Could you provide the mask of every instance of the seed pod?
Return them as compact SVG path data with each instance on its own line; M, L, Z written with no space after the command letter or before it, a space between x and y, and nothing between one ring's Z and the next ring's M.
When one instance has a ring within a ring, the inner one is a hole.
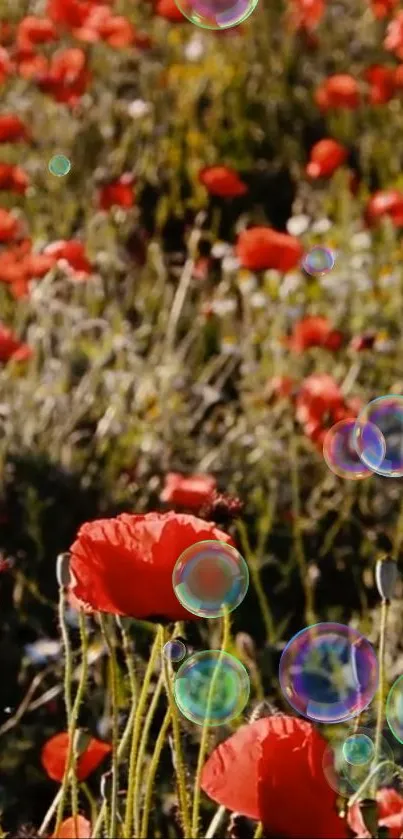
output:
M377 589L382 600L389 600L393 597L394 591L398 576L398 572L397 563L391 558L377 560L375 573Z
M371 836L376 836L378 827L378 809L376 800L370 799L364 799L359 802L359 808L365 826Z
M57 581L60 587L65 588L69 587L70 581L70 572L69 567L71 554L67 552L58 555L56 563L56 573Z

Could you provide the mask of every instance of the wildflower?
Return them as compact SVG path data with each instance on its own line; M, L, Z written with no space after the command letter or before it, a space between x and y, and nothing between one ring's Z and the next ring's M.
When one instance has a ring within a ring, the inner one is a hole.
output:
M81 26L73 29L73 35L80 40L88 42L94 42L99 40L103 40L111 46L116 48L127 47L135 43L135 29L131 22L123 16L113 15L111 11L107 6L103 5L98 6L88 7L88 13L82 22Z
M352 406L346 404L340 389L332 377L328 374L314 373L304 380L296 397L296 417L303 427L305 434L316 444L320 447L328 429L337 422L353 415Z
M370 0L371 8L374 15L379 20L383 19L391 14L396 6L399 0Z
M287 399L292 396L295 386L295 381L290 377L285 375L273 376L269 381L268 380L264 393L265 397L269 402L273 399Z
M390 217L395 227L399 227L403 226L403 193L395 189L379 190L373 194L368 202L365 213L365 218L368 225L373 226L377 224L382 218L386 216Z
M384 48L392 53L401 60L403 59L403 11L399 11L388 25L386 35L383 44Z
M10 360L21 361L29 359L32 355L32 349L26 344L20 341L13 332L12 330L0 324L0 362L4 363L10 361Z
M102 210L108 210L113 206L117 206L128 209L133 206L135 199L135 193L133 185L133 177L130 173L126 173L116 180L104 185L100 190L99 197L99 205Z
M326 178L331 176L340 166L344 164L348 156L348 150L341 144L331 138L327 138L320 141L313 146L310 152L310 159L306 169L307 175L312 178Z
M57 32L53 22L48 18L40 18L32 15L28 15L22 19L17 28L16 42L19 49L32 49L35 45L49 42L58 39Z
M60 240L45 247L44 254L50 256L56 261L61 260L65 260L72 269L80 274L91 274L93 268L85 254L85 247L83 243L78 240Z
M216 481L214 477L209 475L197 475L185 476L179 473L168 473L165 478L165 484L160 496L161 502L172 504L194 510L199 510L200 506L208 501L212 493L216 488Z
M71 589L74 595L97 610L144 619L180 620L196 618L184 609L176 598L172 585L172 572L177 559L184 550L197 542L205 540L218 540L232 544L230 537L212 524L190 515L178 514L170 512L164 514L151 512L145 515L135 515L123 514L115 518L92 521L82 526L72 547L70 568L73 578Z
M336 109L341 108L354 110L359 106L360 98L358 83L354 77L348 74L335 74L325 79L315 92L315 101L321 111L325 112L330 109Z
M174 0L157 0L155 7L155 14L167 20L172 23L178 22L179 23L184 23L186 20L184 16L180 11Z
M29 184L29 180L27 175L23 169L16 165L0 163L0 190L8 190L17 193L24 194Z
M203 790L217 803L246 817L261 821L270 835L301 839L308 836L312 839L342 839L347 836L347 831L336 810L337 794L328 784L323 772L322 761L327 744L323 737L310 722L282 714L262 718L243 726L213 751L203 769L201 785Z
M369 99L370 103L374 105L384 104L390 101L395 94L396 80L395 68L384 67L380 65L373 65L365 70L365 80L370 84Z
M306 29L308 32L316 28L320 23L323 17L325 10L325 4L324 0L291 0L290 6L292 25L297 29Z
M91 78L90 72L87 67L87 60L84 51L78 48L68 48L58 52L52 57L46 72L39 77L38 84L41 90L50 94L58 102L65 103L69 105L75 105L86 91Z
M333 328L327 318L322 316L307 316L295 324L292 335L287 342L289 347L295 352L300 353L311 347L316 347L320 346L333 351L338 350L342 344L343 336L341 332Z
M41 763L49 778L60 783L62 782L65 770L69 746L69 736L67 732L61 732L48 739L42 749L41 756ZM77 777L79 781L85 780L98 766L104 758L111 750L111 746L108 744L95 738L90 738L88 745L83 752L78 757L76 767Z
M6 113L0 115L0 143L11 143L22 140L28 139L28 131L24 124L19 117L13 114Z
M13 241L16 238L20 231L20 224L19 222L12 213L4 209L0 208L0 242L4 243Z
M285 233L281 233L269 227L259 226L242 231L237 239L236 254L242 266L252 271L256 271L268 269L273 269L283 272L291 271L301 260L304 250L296 238Z
M377 336L376 332L367 332L360 335L353 336L351 340L350 345L351 349L357 352L360 352L366 350L372 350L374 346Z
M76 815L78 816L66 818L61 824L57 832L50 839L90 839L92 831L91 828L91 824L83 815Z
M378 823L379 827L387 828L387 833L390 839L399 839L403 831L403 798L394 788L383 788L377 791L376 796L378 807ZM355 804L349 811L348 818L348 823L351 828L357 835L363 839L369 839L370 834L365 827L360 810L359 805Z
M199 178L201 182L206 188L208 192L212 195L224 198L238 197L245 194L248 190L247 186L243 182L235 170L230 167L224 166L213 166L202 169L199 174Z
M8 54L7 50L0 46L0 84L3 84L6 79L11 73L13 69L13 64Z

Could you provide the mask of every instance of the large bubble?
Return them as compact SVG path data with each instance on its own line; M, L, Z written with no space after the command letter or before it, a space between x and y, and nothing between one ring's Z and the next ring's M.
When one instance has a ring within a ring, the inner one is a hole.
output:
M239 716L243 711L248 701L250 689L250 682L248 674L243 664L236 658L220 650L209 650L196 653L188 658L177 671L174 682L174 695L178 708L185 717L194 723L201 725L218 726L229 722Z
M177 6L183 15L192 23L201 28L215 30L219 30L237 26L248 18L252 13L258 4L259 0L175 0Z
M403 395L383 396L375 399L368 404L359 415L355 434L355 444L356 450L363 464L377 474L387 477L398 477L403 476ZM382 434L385 441L386 451L383 459L380 464L372 446L367 444L366 437L362 435L361 430L368 422L377 428Z
M249 573L247 563L235 548L222 542L214 540L207 540L196 543L185 550L176 562L173 572L173 588L178 599L189 612L204 618L216 618L221 616L226 612L232 612L241 603L245 596L249 585Z
M323 723L336 723L346 721L360 714L372 701L378 686L378 664L375 652L368 640L355 629L338 623L319 623L299 631L288 643L281 656L279 671L280 685L285 698L298 713L312 720Z
M396 739L399 743L403 744L403 674L396 679L389 692L386 704L386 718L390 729Z
M384 460L386 449L386 444L382 433L378 427L369 422L365 424L354 419L345 419L335 424L326 434L323 445L323 456L329 468L338 476L345 479L356 480L367 478L373 474L373 467L369 468L358 455L356 445L357 435L359 435L371 460L374 465L380 466Z

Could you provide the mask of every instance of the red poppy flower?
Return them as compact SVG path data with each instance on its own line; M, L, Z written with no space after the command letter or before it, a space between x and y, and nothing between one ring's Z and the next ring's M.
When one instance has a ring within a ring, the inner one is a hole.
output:
M41 763L48 776L55 781L62 782L67 760L69 744L69 736L67 732L62 732L51 737L45 744L42 749L41 756ZM90 743L82 754L78 757L77 764L77 777L79 781L85 780L98 766L106 755L110 753L111 749L111 745L91 737Z
M4 163L0 163L0 190L7 190L18 193L24 194L29 184L29 180L27 175L23 169L18 166Z
M46 12L47 16L55 23L70 28L78 28L84 23L89 11L89 4L80 0L48 0Z
M287 399L292 396L295 386L295 382L291 377L283 375L272 377L267 383L265 390L265 395L266 399L271 400L272 398L279 399Z
M184 609L176 597L172 585L172 573L176 561L184 550L197 542L205 540L219 540L232 544L230 537L214 525L192 516L169 512L164 514L150 513L143 515L122 514L116 518L95 521L83 524L71 549L70 569L73 580L71 589L78 599L100 611L146 619L162 617L168 620L198 619Z
M4 21L0 21L0 44L6 46L10 45L13 41L14 36L13 27L11 23L3 20Z
M337 384L332 377L326 374L317 373L307 377L302 384L296 398L296 419L300 422L307 437L321 448L328 429L341 420L353 416L354 412L351 405L347 405Z
M32 349L26 344L20 341L12 331L12 330L0 324L0 362L4 363L13 360L21 361L29 359L33 353Z
M238 197L246 193L248 189L234 169L226 166L213 166L202 169L199 174L199 180L206 188L208 192L212 195L224 198Z
M16 141L28 139L29 134L27 129L19 117L12 114L2 114L0 117L0 143L16 142Z
M160 496L161 501L167 503L194 510L199 510L201 506L209 501L217 485L214 477L210 475L200 475L184 476L179 473L168 473L165 478L165 484Z
M172 23L182 23L186 22L186 18L184 16L180 11L174 0L157 0L155 7L155 14L167 20Z
M387 831L389 839L399 839L403 832L403 798L394 788L384 788L377 791L376 796L378 807L378 823L379 827L387 828ZM355 833L359 835L360 839L370 839L370 835L365 826L358 804L355 804L350 810L348 816L348 824Z
M395 7L397 6L398 0L370 0L371 4L371 8L374 15L378 19L383 19L393 13Z
M386 216L390 217L395 227L399 227L403 226L403 193L393 189L383 190L378 191L372 195L368 202L365 213L365 218L368 225L373 226L377 224L382 218Z
M0 84L3 84L6 79L11 73L13 69L13 64L9 56L7 50L0 46Z
M78 815L79 816L66 818L61 824L57 833L53 834L52 839L90 839L92 831L91 828L91 824L85 817Z
M300 263L303 253L303 248L295 237L276 231L269 227L259 226L242 231L237 239L236 254L242 266L252 271L256 271L268 269L275 269L282 272L286 272L293 269Z
M201 787L217 803L244 816L261 821L269 834L275 836L285 836L289 839L342 839L347 836L346 824L338 817L336 808L337 795L328 784L323 772L322 762L327 743L310 722L282 714L277 716L267 717L239 728L233 735L214 750L203 769Z
M354 336L350 342L350 346L354 351L359 352L366 350L372 350L374 346L376 339L376 333L372 332L368 332L363 334Z
M49 42L58 38L57 32L53 23L49 18L41 18L29 15L22 19L18 26L16 39L18 48L24 49L31 48L36 45Z
M38 80L45 75L48 69L48 61L46 57L33 51L32 48L27 49L18 49L13 56L16 63L19 75L23 78L29 80L29 79Z
M401 60L403 59L403 11L399 11L390 23L388 24L386 36L383 43L384 48L394 54Z
M0 242L4 243L9 242L16 238L20 230L20 224L18 220L8 211L4 209L0 208Z
M366 81L370 84L369 99L370 103L375 105L387 103L392 99L395 93L396 80L395 75L395 69L378 65L373 65L365 70L365 75Z
M92 273L92 266L85 254L85 247L83 243L77 240L60 240L45 247L44 254L49 255L56 261L61 260L65 260L73 270L81 274L88 275Z
M324 0L291 0L291 21L293 26L298 29L303 29L310 31L316 28L322 20L325 10L325 4Z
M99 207L103 210L108 210L115 205L129 210L133 206L135 199L135 193L133 185L133 177L130 173L126 173L116 180L105 185L100 189L99 196Z
M16 245L0 253L0 281L9 284L11 292L15 298L19 298L24 296L28 293L30 280L42 278L52 267L55 263L55 259L49 255L31 253L32 244L30 240L25 240Z
M91 79L90 73L87 67L87 62L85 53L80 48L70 48L59 52L54 55L51 60L47 71L39 77L38 82L39 87L44 91L52 95L57 102L65 103L69 105L75 105L85 92Z
M312 178L326 178L331 176L340 166L344 164L348 156L348 150L341 144L331 138L327 138L320 141L313 146L310 152L310 159L306 169L308 176Z
M341 108L355 110L359 105L360 101L360 97L358 84L355 78L348 74L336 74L325 79L315 92L315 101L321 111L325 112L330 109L336 109Z
M131 22L125 17L113 15L109 7L103 4L101 5L87 6L88 12L80 27L73 29L73 35L81 40L89 42L94 42L98 40L102 40L114 47L126 47L132 45L135 41L135 29Z
M322 316L307 316L295 324L292 335L287 341L289 348L298 353L304 352L308 348L320 346L334 351L339 349L343 341L343 336L341 332L333 328L327 318Z

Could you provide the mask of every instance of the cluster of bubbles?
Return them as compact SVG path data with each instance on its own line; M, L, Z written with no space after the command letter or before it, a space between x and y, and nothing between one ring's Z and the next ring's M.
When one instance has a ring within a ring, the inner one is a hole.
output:
M66 175L70 172L71 168L71 162L64 154L58 154L51 157L48 166L48 168L51 174L58 177L62 177Z
M258 5L259 0L175 0L177 6L184 17L199 28L213 30L222 30L237 26L247 20Z
M174 567L172 581L175 595L186 610L194 615L209 619L215 619L231 612L238 607L247 593L249 582L248 566L239 552L231 546L217 540L209 540L194 544L181 554ZM199 725L218 726L229 722L241 714L248 701L250 690L250 680L246 669L238 659L223 650L205 650L191 655L181 664L174 677L174 697L179 710L190 721ZM175 639L164 646L164 654L174 663L182 661L186 655L186 646L181 639Z
M382 476L395 478L403 476L403 395L389 395L379 397L371 401L361 412L357 419L345 419L335 424L328 432L324 440L323 449L324 458L329 468L340 477L352 480L364 479L375 473Z

